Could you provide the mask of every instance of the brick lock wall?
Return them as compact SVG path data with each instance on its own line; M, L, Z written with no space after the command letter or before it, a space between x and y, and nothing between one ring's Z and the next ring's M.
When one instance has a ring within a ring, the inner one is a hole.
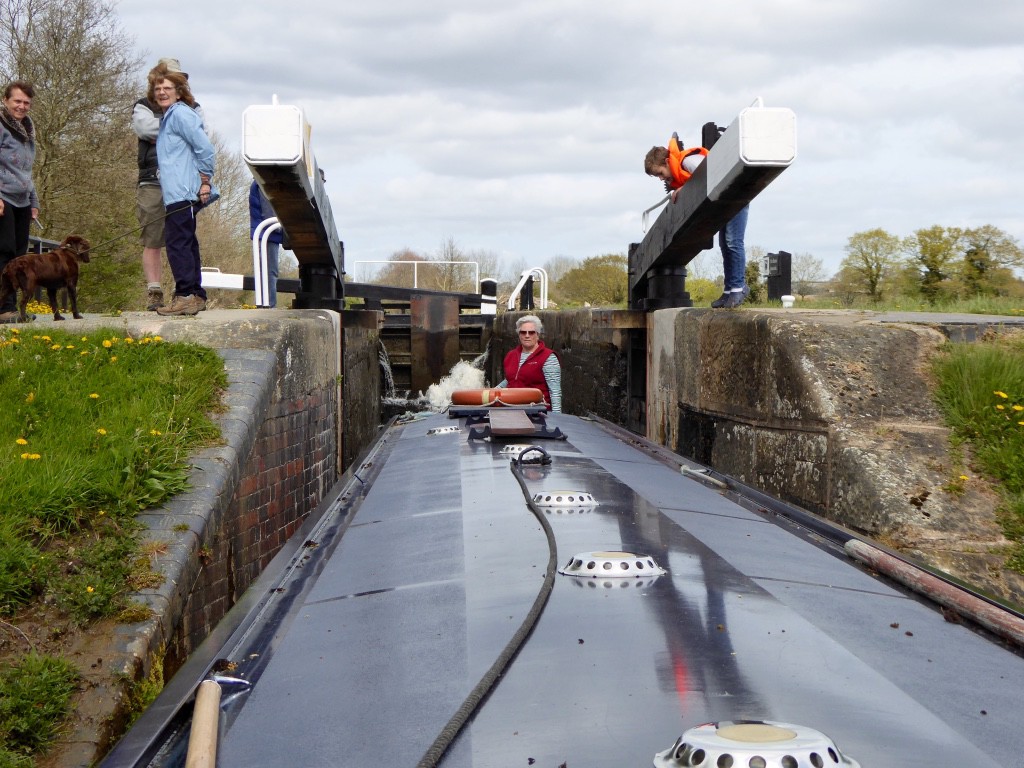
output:
M227 509L219 523L208 525L206 539L200 551L200 568L183 613L182 620L167 650L164 674L171 675L212 630L324 496L336 480L336 388L326 388L296 399L270 403Z

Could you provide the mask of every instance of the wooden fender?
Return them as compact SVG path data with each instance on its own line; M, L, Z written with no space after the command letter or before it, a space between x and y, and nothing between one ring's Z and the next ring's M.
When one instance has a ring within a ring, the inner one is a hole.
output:
M517 405L540 404L544 403L541 391L535 388L490 388L488 389L466 389L453 391L451 396L452 404L470 406Z

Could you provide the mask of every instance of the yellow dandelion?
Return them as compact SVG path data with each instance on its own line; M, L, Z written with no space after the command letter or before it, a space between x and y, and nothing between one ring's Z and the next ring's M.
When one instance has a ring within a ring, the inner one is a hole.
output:
M20 438L17 438L15 442L19 445L28 445L28 443L27 439L19 437Z
M81 339L79 340L84 341L88 341L88 337L87 336L83 336L79 338Z
M16 336L20 333L20 329L14 328L10 328L10 333Z
M41 339L39 340L47 341L51 341L51 337L47 335L43 335L37 338Z
M1018 404L1011 407L1015 411L1024 411L1024 407Z
M147 337L145 337L139 340L139 344L143 345L148 344L151 340Z
M85 350L84 349L81 353L80 351L80 356L85 356L89 355L89 351Z
M151 429L149 433L152 436L159 436L162 434L161 431L155 429Z
M31 392L26 396L25 401L27 403L31 403L33 402L35 398L35 392Z
M959 478L962 481L966 481L969 479L968 476L964 475L960 475Z
M997 405L994 407L998 410L1005 410L1005 408L1004 406L1000 404L1001 405Z
M125 337L124 340L125 343L130 344L134 342L134 339L131 337Z
M51 350L59 350L61 349L61 345L59 344L54 344L50 346Z
M161 336L157 335L153 337L152 338L154 342L162 342L163 340Z
M73 349L76 347L73 345L69 345L71 344L65 346L66 349Z
M109 349L113 346L111 341L105 338L102 342L102 346Z
M28 460L31 456L31 454L27 452L20 454L20 458L24 460Z
M88 397L91 399L97 399L99 398L99 394L97 393L90 393Z
M118 356L114 355L109 358L109 359L111 363L113 363L117 361L117 357Z
M1024 426L1024 420L1020 421L1017 421L1018 425Z
M86 591L89 593L93 593L94 591L94 587L90 585L86 587Z
M10 344L19 344L20 342L20 338L16 336L12 336L9 341ZM13 328L12 331L14 330Z
M107 431L103 428L99 428L96 430L98 435L106 435Z
M1001 391L994 391L995 395L1004 399L1008 398L1007 394Z
M102 510L102 509L98 511L98 515L101 516L105 515L105 510Z
M39 460L41 457L41 455L37 453L34 453L30 454L29 459L34 460Z

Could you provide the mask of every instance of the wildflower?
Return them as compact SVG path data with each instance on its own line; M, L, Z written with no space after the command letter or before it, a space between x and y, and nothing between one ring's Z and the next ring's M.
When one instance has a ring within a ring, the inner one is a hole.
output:
M105 510L102 510L102 509L98 511L98 515L101 516L105 515Z
M1005 408L1003 405L1000 404L995 406L996 409L1001 411L1006 409Z
M66 349L73 349L76 347L73 345L69 345L71 344L65 346Z
M117 361L117 357L116 355L109 357L110 362L113 363Z
M86 591L89 593L93 593L94 591L94 587L90 585L86 587Z
M30 458L31 454L27 452L20 454L20 459L26 460Z
M90 393L88 397L91 399L97 399L99 398L99 394L97 393Z
M1024 411L1024 406L1019 405L1015 405L1011 408L1015 411Z
M9 329L12 334L16 335L20 333L20 329L14 328L10 328L12 329Z
M161 336L157 335L152 337L153 342L162 342L163 340Z
M61 349L61 345L59 344L54 344L50 346L51 350L59 350Z
M43 335L37 338L41 339L39 340L47 341L51 341L51 337L47 335Z
M96 430L98 435L106 435L107 431L103 428L99 428Z
M33 402L35 398L35 393L33 392L29 392L25 399L26 404L27 403L31 403Z
M964 475L960 475L959 478L962 481L966 481L969 479L968 476Z
M143 338L139 340L139 344L144 345L149 343L151 338L147 337L143 337Z
M1018 425L1024 426L1024 420L1020 421L1017 421Z
M80 356L87 356L89 353L90 352L86 350L82 350L84 351L80 352Z
M155 429L151 429L149 433L152 436L159 436L162 434L161 431Z
M124 340L125 343L130 344L134 342L134 339L131 337L125 337Z
M41 457L41 455L37 453L33 453L28 457L32 460L39 460Z
M88 337L87 336L83 336L79 339L82 341L88 341Z
M109 339L105 339L101 342L103 347L108 349L112 347L112 343Z
M28 441L24 438L18 437L15 442L19 445L23 446L28 444Z
M1007 394L1001 391L994 391L995 395L1004 399L1005 399L1009 398Z

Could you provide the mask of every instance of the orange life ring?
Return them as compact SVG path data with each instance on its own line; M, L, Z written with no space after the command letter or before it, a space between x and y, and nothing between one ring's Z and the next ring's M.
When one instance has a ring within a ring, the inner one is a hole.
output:
M535 388L490 388L488 389L470 389L456 390L452 392L451 398L454 405L479 406L544 404L543 396L540 390Z

